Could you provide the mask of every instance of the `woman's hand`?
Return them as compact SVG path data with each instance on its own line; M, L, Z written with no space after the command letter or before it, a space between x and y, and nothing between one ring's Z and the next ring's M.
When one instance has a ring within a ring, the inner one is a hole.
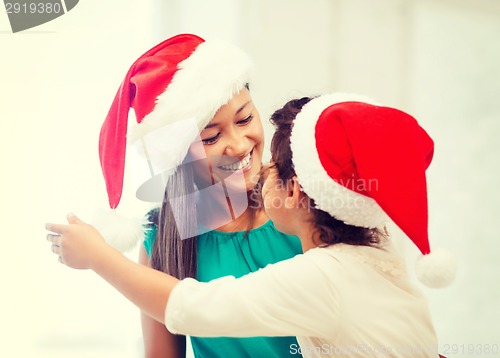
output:
M59 261L64 264L75 269L91 269L95 261L101 253L110 247L105 242L103 238L96 228L82 221L73 214L67 214L68 225L47 223L45 228L52 233L47 234L47 240L52 242L52 251L59 256Z

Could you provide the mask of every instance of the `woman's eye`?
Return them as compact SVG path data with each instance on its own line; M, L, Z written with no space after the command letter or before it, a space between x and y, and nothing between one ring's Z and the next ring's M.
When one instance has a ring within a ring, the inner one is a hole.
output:
M219 132L217 135L209 138L203 139L202 140L202 141L204 145L208 145L216 143L219 138L221 134Z
M252 114L247 117L237 122L237 124L243 125L248 123L254 118L253 114Z

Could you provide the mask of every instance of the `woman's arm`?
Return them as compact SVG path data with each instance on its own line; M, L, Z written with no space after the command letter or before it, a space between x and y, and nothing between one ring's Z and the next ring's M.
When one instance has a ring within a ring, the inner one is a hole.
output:
M77 269L91 269L113 286L145 313L156 320L163 323L165 308L171 291L180 280L166 274L133 262L106 243L98 231L94 227L83 222L71 213L68 217L68 225L50 224L46 225L47 230L57 234L50 234L46 237L53 243L52 248L53 252L59 255L59 260L68 266Z
M145 358L170 358L185 357L186 353L186 340L185 336L179 335L175 335L169 332L163 324L155 320L143 312L141 312L141 319L145 353ZM139 257L139 263L143 264L144 266L151 267L149 258L144 247L141 246Z

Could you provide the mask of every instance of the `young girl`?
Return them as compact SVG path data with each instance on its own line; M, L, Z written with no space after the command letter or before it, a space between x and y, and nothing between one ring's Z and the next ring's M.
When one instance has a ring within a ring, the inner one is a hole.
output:
M70 267L94 270L142 309L166 325L171 332L206 337L229 336L237 337L261 335L272 336L297 335L300 347L292 344L284 353L301 353L306 357L322 356L391 357L437 357L437 341L425 298L409 280L402 260L395 252L381 225L390 217L425 255L423 261L432 260L427 235L427 204L425 172L433 156L433 142L412 116L396 109L376 105L363 97L332 94L313 99L305 98L289 102L271 118L277 128L272 143L272 160L262 192L265 209L277 228L287 233L299 236L305 253L237 279L230 276L203 283L189 277L182 280L136 265L105 244L97 230L72 215L68 217L69 225L48 224L47 229L55 233L47 236L53 243L53 251ZM434 272L436 265L425 268L425 261L416 274L430 286L439 287L449 282L453 275L451 271Z
M142 55L133 63L117 93L101 131L99 151L111 208L119 204L122 188L127 140L143 156L143 171L151 176L138 188L137 197L142 200L162 203L161 209L150 211L145 241L140 253L140 263L181 279L191 277L203 282L228 275L239 277L270 264L292 257L301 252L300 241L296 238L279 233L255 201L264 142L263 130L259 115L248 90L253 66L247 55L233 46L217 40L205 41L196 35L184 34L167 39ZM295 337L256 337L249 339L191 337L193 351L196 357L225 357L252 356L281 357L288 346L296 343ZM185 355L185 337L170 334L163 325L144 313L142 323L146 357L177 357ZM130 223L119 222L113 236L111 224L100 225L104 237L109 241L117 242L123 247L128 240L125 236L135 232L144 235L144 230L129 230ZM127 128L129 108L134 108L137 120L135 127Z

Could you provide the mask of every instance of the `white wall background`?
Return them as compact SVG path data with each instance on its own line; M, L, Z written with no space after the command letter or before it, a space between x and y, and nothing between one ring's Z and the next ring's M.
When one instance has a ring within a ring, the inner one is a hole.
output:
M426 290L443 352L456 343L457 356L482 356L468 352L469 345L500 344L500 283L498 278L500 238L497 230L500 170L500 4L494 0L256 0L252 1L234 0L119 0L85 0L62 18L26 32L11 34L6 13L0 12L0 151L2 167L1 203L4 247L1 264L2 290L0 297L0 357L141 357L139 316L137 310L93 273L72 271L58 264L45 239L44 222L63 221L66 211L73 211L88 220L97 207L106 207L107 201L97 156L97 140L99 128L126 70L136 57L162 39L180 32L193 32L205 37L220 37L240 45L254 58L259 72L251 90L264 118L289 98L335 90L363 93L413 113L436 141L436 155L428 174L430 201L430 230L432 245L450 248L460 262L455 285L443 290ZM397 234L411 266L418 252ZM128 194L121 205L126 210L136 205L132 194ZM273 130L267 125L268 140ZM127 182L128 193L135 191Z

